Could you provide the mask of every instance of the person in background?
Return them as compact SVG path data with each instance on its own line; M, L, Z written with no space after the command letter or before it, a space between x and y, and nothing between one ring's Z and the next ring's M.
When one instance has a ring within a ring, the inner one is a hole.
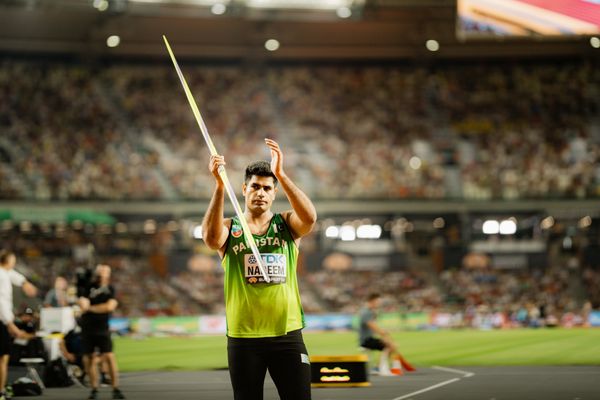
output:
M67 281L63 276L59 276L55 279L54 288L48 291L44 301L44 307L67 307L69 304L67 291L68 285Z
M113 287L110 283L111 269L109 265L97 265L95 272L95 279L86 296L79 297L79 305L83 314L81 319L83 358L86 371L92 389L88 398L90 400L98 400L98 372L97 368L98 352L101 359L105 360L109 366L109 371L113 388L112 399L126 399L118 387L119 382L117 365L115 356L113 352L113 344L110 334L109 323L110 315L116 308L118 304Z
M40 358L47 360L48 356L41 337L36 337L35 334L38 330L39 326L39 315L37 315L32 308L27 307L23 312L17 315L14 321L15 325L21 330L30 335L29 339L14 338L12 345L9 366L23 366L19 359L26 358Z
M380 327L376 322L379 305L381 297L379 293L373 293L368 296L366 306L361 309L359 317L360 322L359 329L359 340L360 346L368 349L381 351L379 366L379 374L383 376L402 375L402 368L407 371L411 372L416 370L413 366L407 362L398 350L389 333ZM390 356L393 360L392 369L389 365Z
M12 338L29 339L32 335L18 328L14 322L15 318L13 312L13 285L21 287L25 294L30 297L34 297L37 293L37 288L33 285L22 275L14 270L16 263L16 256L12 251L6 250L0 250L0 400L7 400L9 397L5 390L8 371L8 366L11 350Z

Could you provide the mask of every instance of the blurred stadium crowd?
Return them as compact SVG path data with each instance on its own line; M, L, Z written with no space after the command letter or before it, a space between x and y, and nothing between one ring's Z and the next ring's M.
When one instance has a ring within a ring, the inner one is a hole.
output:
M230 171L239 172L251 159L268 156L260 138L273 137L282 143L289 171L312 198L410 198L445 199L594 198L600 196L600 69L591 62L547 63L438 65L430 69L402 67L285 66L258 68L231 65L183 67L218 150L224 151ZM2 61L0 71L0 198L47 200L110 199L199 199L209 197L212 186L210 175L198 172L206 169L208 154L173 69L167 65L93 65L23 61Z
M375 288L383 295L383 312L402 314L421 313L451 315L451 321L446 322L447 326L458 327L489 325L494 328L528 326L581 326L586 324L590 312L600 306L600 270L589 267L575 268L564 265L557 265L547 269L500 270L491 268L468 268L448 269L436 276L431 276L414 267L401 271L339 271L323 269L312 270L303 268L300 273L300 286L305 312L311 314L337 313L354 314L359 310L368 294ZM152 268L148 248L137 254L131 252L102 256L102 261L113 265L113 281L120 304L116 316L132 317L153 316L215 315L224 314L223 275L219 262L206 263L210 267L198 268L191 267L162 273ZM10 243L20 256L17 268L45 292L63 292L64 306L75 302L76 270L88 264L76 255L83 252L81 236L73 231L66 238L49 240L34 236L22 235ZM583 290L584 302L576 301L573 280L577 280ZM58 276L68 279L68 287L54 288L53 284ZM23 298L15 303L17 310L36 306ZM120 246L107 235L102 240L109 241L105 245L114 249ZM48 299L36 305L50 304Z

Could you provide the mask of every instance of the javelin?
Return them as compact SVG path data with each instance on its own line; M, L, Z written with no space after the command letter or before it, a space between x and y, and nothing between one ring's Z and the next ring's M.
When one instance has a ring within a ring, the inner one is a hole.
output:
M220 166L218 169L219 176L224 184L226 191L242 226L244 236L251 249L264 280L269 283L270 279L266 273L262 261L261 257L251 232L230 182L227 176L224 166ZM218 155L215 147L209 135L208 131L199 111L198 107L190 90L183 74L180 69L173 52L165 35L163 35L163 39L182 85L193 113L211 154L212 155Z

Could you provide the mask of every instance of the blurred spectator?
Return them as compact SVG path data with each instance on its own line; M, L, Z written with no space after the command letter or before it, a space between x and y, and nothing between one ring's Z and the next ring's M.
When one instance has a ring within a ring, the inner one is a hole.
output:
M45 298L44 303L44 307L65 307L69 305L67 290L68 284L66 278L59 276L55 278L54 288L48 291Z
M268 158L260 139L273 136L285 147L297 181L314 198L415 198L438 199L460 196L468 199L567 198L596 198L600 196L600 143L593 133L594 117L600 113L600 70L592 62L542 63L527 65L513 64L447 65L423 68L353 66L349 67L315 66L254 69L241 66L193 66L186 74L217 148L226 156L230 170L237 171L256 157ZM208 174L202 174L209 154L170 66L120 64L99 70L78 65L4 61L0 73L0 197L40 199L208 199L212 185Z

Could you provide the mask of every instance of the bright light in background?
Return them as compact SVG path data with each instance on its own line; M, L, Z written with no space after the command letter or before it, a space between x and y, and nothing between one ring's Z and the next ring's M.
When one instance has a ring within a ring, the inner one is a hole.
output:
M514 220L504 220L500 223L499 228L499 230L500 234L505 235L511 235L515 233L516 233L517 228L516 223Z
M276 51L278 48L279 50L280 45L279 41L275 39L268 39L265 43L264 45L267 50L270 51Z
M585 216L579 220L578 225L581 228L586 228L588 227L592 224L592 220L590 216Z
M482 229L483 233L491 235L492 234L498 234L500 230L500 225L498 221L494 220L486 220L483 224Z
M120 37L117 35L112 35L108 37L106 41L107 46L111 48L117 47L120 43Z
M144 233L148 234L152 234L156 232L157 226L156 221L155 221L151 219L145 221L143 227Z
M340 232L340 230L338 226L330 226L326 229L325 234L327 238L336 238L339 236Z
M202 226L200 225L196 225L193 229L192 234L195 239L202 239L203 235L202 234Z
M363 239L376 239L380 238L382 231L381 226L374 224L376 225L361 225L357 228L356 233L356 237Z
M437 218L435 218L433 222L433 227L436 229L440 229L444 228L445 224L445 220L443 218L439 217Z
M438 51L440 46L438 41L433 39L428 39L430 40L427 40L425 45L428 50L433 52Z
M246 0L245 2L246 6L252 8L275 9L279 8L296 9L309 9L332 10L350 6L353 2L352 0Z
M345 7L341 7L336 10L336 13L339 18L349 18L352 14L351 8L343 6Z
M93 5L94 8L98 9L98 11L102 12L107 10L109 6L109 2L106 0L94 0Z
M415 156L411 157L409 161L409 165L412 169L416 170L420 168L422 164L421 159L418 157Z
M211 8L211 12L216 15L221 15L225 13L227 8L225 5L226 4L219 3L215 3Z
M552 227L555 223L555 221L553 217L552 216L548 216L542 220L540 225L542 229L548 229Z
M597 49L600 48L600 38L594 36L590 38L590 44L592 47Z
M349 225L345 225L340 228L340 237L342 241L352 241L356 239L356 232L354 227Z

